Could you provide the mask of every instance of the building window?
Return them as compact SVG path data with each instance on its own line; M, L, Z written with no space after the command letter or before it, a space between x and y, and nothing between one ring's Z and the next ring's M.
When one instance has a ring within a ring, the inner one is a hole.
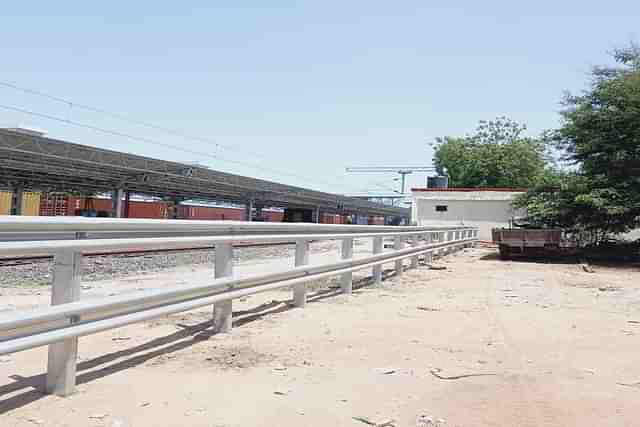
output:
M436 205L435 208L436 212L447 212L448 208L448 206L446 205Z

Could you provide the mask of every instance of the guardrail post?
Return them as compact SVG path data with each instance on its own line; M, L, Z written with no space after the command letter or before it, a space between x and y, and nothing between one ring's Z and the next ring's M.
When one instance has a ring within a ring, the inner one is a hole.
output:
M404 246L404 240L403 236L395 236L394 244L394 248L395 250L399 250L403 248ZM403 271L403 260L399 260L395 261L395 268L396 274L398 277L402 275Z
M417 268L419 263L419 255L416 255L411 257L411 268ZM412 239L412 246L415 247L419 246L420 242L421 235L415 235Z
M439 234L438 238L440 243L444 243L446 242L447 232L443 231L444 232L437 233ZM445 253L446 255L446 248L440 248L438 251L438 255L442 257Z
M231 243L223 243L215 245L215 268L214 272L215 278L230 277L233 273L233 247ZM232 323L232 299L215 303L213 309L213 333L227 333L231 331Z
M433 251L429 251L431 252L426 252L424 256L424 263L428 265L432 264L433 256ZM433 242L433 233L430 232L425 234L425 242L428 246L429 245Z
M48 352L48 363L46 381L46 392L62 396L70 395L75 391L78 337L66 339L49 345ZM72 250L65 250L57 253L54 258L54 266L51 305L58 305L78 301L80 297L81 285L80 287L82 254ZM68 322L73 323L79 322L79 318L71 318Z
M295 267L300 266L307 265L309 261L309 241L305 239L296 240L295 253ZM293 291L293 301L295 307L305 307L307 300L307 287L306 283L295 284Z
M342 240L342 246L341 255L342 259L349 259L353 257L353 238L346 238ZM353 273L351 272L341 274L341 289L343 293L350 294L352 293L352 283Z
M374 286L380 286L382 282L382 263L377 265L373 266L373 282ZM383 237L374 237L373 242L373 254L379 254L383 252Z

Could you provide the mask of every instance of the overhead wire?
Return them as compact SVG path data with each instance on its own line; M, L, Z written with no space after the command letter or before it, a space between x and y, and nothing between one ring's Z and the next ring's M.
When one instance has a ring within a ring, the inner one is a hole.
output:
M106 110L66 99L36 90L22 87L11 83L0 81L0 86L4 86L10 88L65 104L72 108L77 108L101 114L132 124L157 130L187 139L195 140L215 145L218 148L250 155L257 157L264 158L256 153L243 150L227 145L211 139L195 135L189 134L180 130L169 128L126 116L123 114L111 112Z
M21 113L50 120L74 126L88 129L105 134L125 138L136 141L159 146L174 150L183 152L194 155L207 157L212 159L235 164L283 176L287 176L302 180L309 183L310 182L317 184L319 180L309 178L296 174L266 167L250 163L227 158L203 152L168 144L145 137L136 136L122 132L104 128L51 115L8 105L0 104L0 108L7 110ZM327 182L323 182L324 185L334 186L334 183Z
M284 175L310 182L318 183L319 181L295 174L240 161L189 149L168 144L145 137L136 136L121 132L103 128L92 125L58 117L47 114L24 109L17 107L4 105L0 104L0 108L63 123L74 126L86 128L97 132L125 138L136 141L159 146L200 156L204 156L212 159L240 165L280 175ZM325 185L335 185L328 182L324 182Z
M277 169L269 168L249 162L240 161L189 149L153 140L149 138L135 136L118 131L103 128L88 124L73 121L69 118L65 119L47 114L32 111L12 106L0 105L1 108L60 122L79 127L84 127L99 132L142 142L201 156L205 156L214 159L272 173L283 176L287 176L302 180L308 183L321 183L325 185L335 186L337 183L307 177L294 173L281 171ZM218 142L211 139L189 134L182 131L131 118L119 113L115 113L99 108L76 102L36 90L23 87L8 82L0 81L0 85L29 94L38 96L68 105L71 108L78 108L104 115L132 124L146 127L184 138L212 144L221 149L250 155L267 161L266 157Z

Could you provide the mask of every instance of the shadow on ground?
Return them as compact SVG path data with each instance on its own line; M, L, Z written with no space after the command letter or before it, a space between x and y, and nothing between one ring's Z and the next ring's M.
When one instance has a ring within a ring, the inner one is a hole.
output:
M133 347L109 353L102 356L78 363L76 382L79 385L137 366L157 357L182 350L210 337L213 333L211 329L212 324L210 320L192 325L176 324L181 330L167 336L157 338ZM44 392L45 373L27 377L16 375L9 376L14 382L0 387L0 415L29 404L47 396ZM233 313L233 327L240 327L273 314L285 312L293 308L293 299L285 299L272 301L244 311L237 311ZM314 303L342 294L339 287L322 288L308 295L308 303ZM353 288L354 292L371 285L371 277L353 281ZM383 279L395 276L395 270L384 270ZM42 365L47 365L44 359Z
M507 260L502 260L497 251L484 255L478 259L482 261L496 261L500 262L550 264L565 265L574 264L578 266L583 263L582 258L574 255L543 256L541 255L513 256ZM637 271L640 271L640 262L618 259L607 260L605 259L594 259L587 257L585 258L589 265L595 268L606 268Z

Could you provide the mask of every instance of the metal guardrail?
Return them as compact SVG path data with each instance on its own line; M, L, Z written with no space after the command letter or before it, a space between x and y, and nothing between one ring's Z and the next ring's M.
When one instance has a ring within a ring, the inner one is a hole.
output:
M108 233L126 232L143 233L147 232L168 233L197 233L211 235L257 234L276 233L283 234L304 233L340 233L371 232L374 228L377 232L426 231L429 227L401 226L382 226L331 224L290 223L230 221L182 220L140 219L100 218L66 217L0 216L0 232L18 233L57 232L85 232ZM449 229L461 229L466 227L458 226Z
M374 286L382 282L382 264L394 262L396 274L402 275L404 258L411 258L411 267L417 267L420 256L425 255L425 262L430 262L434 252L449 252L476 243L478 235L477 228L460 226L452 227L401 227L204 221L13 217L0 217L0 256L21 256L50 255L54 257L54 271L51 306L0 316L0 355L49 345L46 392L66 396L75 390L78 337L208 305L213 305L213 332L228 332L231 328L233 299L248 295L285 287L293 287L293 302L296 307L304 307L307 302L307 282L340 275L341 291L348 294L352 292L352 275L354 271L372 268ZM80 300L80 275L82 255L94 251L141 249L191 248L215 246L214 279L209 284L168 287L84 301ZM232 249L239 242L274 243L284 241L295 242L295 266L289 270L241 278L233 277ZM314 240L337 240L341 240L341 260L337 262L309 265L309 241ZM2 242L3 234L66 232L78 233L79 240L49 240ZM143 237L90 239L91 233L124 232L131 233L177 233L176 237ZM373 254L364 257L353 258L353 240L373 238ZM393 251L383 252L383 240L390 238L394 240ZM409 237L412 246L404 247ZM196 236L184 234L208 234Z

